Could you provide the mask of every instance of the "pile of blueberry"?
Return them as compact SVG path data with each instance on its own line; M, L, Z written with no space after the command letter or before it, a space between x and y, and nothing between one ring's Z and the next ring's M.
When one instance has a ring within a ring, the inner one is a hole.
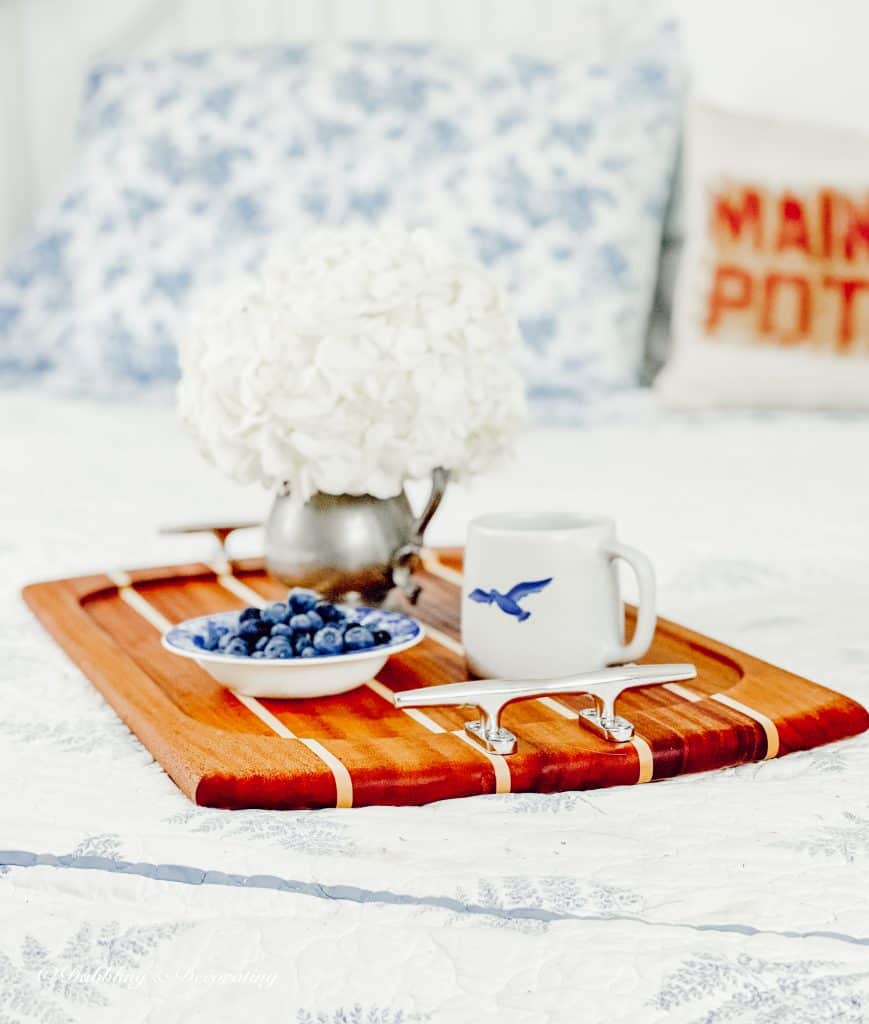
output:
M204 630L193 638L196 646L208 651L220 651L227 655L287 659L296 657L305 658L362 651L392 643L402 631L401 625L393 626L390 620L403 617L386 615L367 609L345 609L322 599L316 592L301 588L291 590L285 602L275 602L262 608L248 607L241 612L236 629L210 620L205 623Z

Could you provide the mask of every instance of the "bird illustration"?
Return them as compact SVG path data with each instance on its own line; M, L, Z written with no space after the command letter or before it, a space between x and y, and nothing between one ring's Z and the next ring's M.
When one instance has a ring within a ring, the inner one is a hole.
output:
M481 604L494 604L502 611L508 615L515 616L519 622L523 622L531 616L530 612L521 607L520 601L530 595L541 591L552 582L552 577L540 580L521 582L517 584L504 594L495 589L487 591L477 587L468 594L469 599Z

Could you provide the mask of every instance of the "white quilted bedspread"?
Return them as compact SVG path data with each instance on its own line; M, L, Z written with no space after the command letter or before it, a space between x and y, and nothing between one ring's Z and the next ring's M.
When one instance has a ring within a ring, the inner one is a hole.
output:
M646 786L581 793L484 797L423 807L289 813L227 812L192 807L32 617L19 598L21 584L36 579L205 556L206 540L157 536L160 523L264 514L268 497L225 482L201 461L165 406L109 407L8 394L0 398L0 687L0 1021L189 1022L255 1020L326 1024L398 1024L402 1022L681 1022L727 1024L869 1021L869 738L863 737L777 761ZM663 416L642 395L591 414L583 431L529 435L514 466L466 488L454 487L431 532L434 542L461 541L467 517L481 510L529 504L613 513L624 540L646 550L658 567L662 613L869 703L869 420L826 416Z

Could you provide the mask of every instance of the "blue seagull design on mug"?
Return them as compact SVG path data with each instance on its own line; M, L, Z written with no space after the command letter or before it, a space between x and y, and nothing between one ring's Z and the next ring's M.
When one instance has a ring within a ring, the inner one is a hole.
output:
M503 612L508 615L514 616L522 623L530 617L531 613L520 606L519 602L529 595L540 592L552 582L553 577L540 580L521 582L517 584L504 594L495 589L487 590L476 588L469 593L469 599L482 604L494 604Z

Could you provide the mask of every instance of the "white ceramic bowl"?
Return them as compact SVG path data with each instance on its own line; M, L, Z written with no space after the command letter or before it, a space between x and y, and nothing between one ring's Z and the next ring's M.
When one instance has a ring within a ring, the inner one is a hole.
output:
M360 615L375 629L379 625L404 632L391 643L361 651L302 658L281 659L228 655L220 651L207 651L196 645L194 638L200 635L209 621L235 629L240 611L229 611L187 620L169 629L162 637L162 645L173 654L192 659L220 683L245 696L278 699L319 697L348 691L376 676L390 656L413 647L424 638L423 627L415 620L399 613L358 607L355 612Z

